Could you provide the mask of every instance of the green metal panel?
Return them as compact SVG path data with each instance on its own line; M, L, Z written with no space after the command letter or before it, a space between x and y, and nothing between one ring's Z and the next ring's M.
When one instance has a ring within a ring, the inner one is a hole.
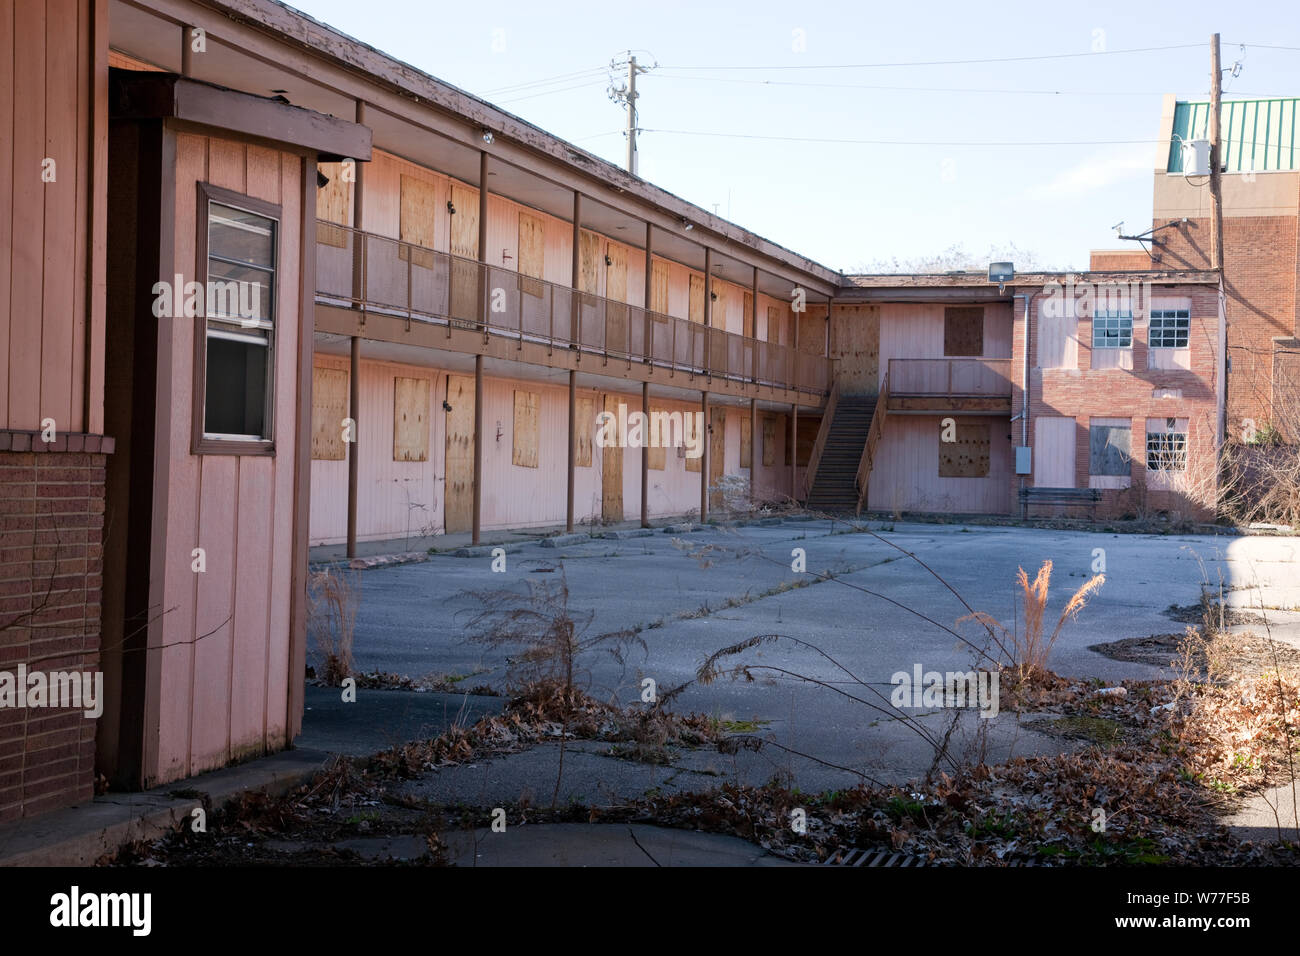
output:
M1223 162L1228 172L1300 170L1300 131L1297 127L1299 97L1265 99L1227 100L1221 104L1221 134L1223 141ZM1209 102L1177 102L1175 109L1167 172L1183 173L1181 144L1183 140L1209 138Z

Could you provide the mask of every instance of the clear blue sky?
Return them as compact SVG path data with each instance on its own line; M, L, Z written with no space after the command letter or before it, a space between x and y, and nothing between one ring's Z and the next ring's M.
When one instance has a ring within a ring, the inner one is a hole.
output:
M1226 95L1300 95L1300 50L1270 49L1260 44L1300 48L1300 6L1286 0L1230 4L1221 2L1027 3L687 3L419 2L415 0L296 0L295 6L325 22L620 165L624 162L623 111L607 97L608 63L630 48L659 68L639 78L642 177L833 268L849 271L875 261L930 256L958 243L976 255L1012 244L1046 266L1086 268L1088 249L1121 247L1111 227L1121 220L1138 231L1150 226L1152 179L1163 92L1194 99L1209 92L1209 35L1222 33L1224 68L1241 61L1240 75L1225 78ZM1035 56L1088 53L1072 58L938 65L847 66ZM1124 54L1116 51L1183 45L1188 48ZM523 86L565 74L582 74L546 85ZM889 145L808 140L889 140Z

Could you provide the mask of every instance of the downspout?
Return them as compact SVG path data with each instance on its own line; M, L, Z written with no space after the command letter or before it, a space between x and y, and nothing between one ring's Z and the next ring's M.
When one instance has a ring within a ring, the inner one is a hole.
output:
M1028 424L1030 401L1030 345L1029 306L1031 293L1017 293L1012 296L1013 300L1019 298L1024 300L1023 318L1024 322L1022 409L1021 415L1022 425L1022 447L1028 447ZM1027 504L1023 495L1026 479L1024 475L1019 475L1019 499L1021 503L1022 521L1027 515Z

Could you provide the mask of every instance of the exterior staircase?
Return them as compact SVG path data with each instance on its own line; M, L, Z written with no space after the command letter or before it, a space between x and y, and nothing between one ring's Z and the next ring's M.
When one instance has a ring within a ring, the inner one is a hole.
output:
M859 502L859 495L855 480L877 405L877 396L841 396L835 404L833 415L806 505L809 510L831 513L856 513Z

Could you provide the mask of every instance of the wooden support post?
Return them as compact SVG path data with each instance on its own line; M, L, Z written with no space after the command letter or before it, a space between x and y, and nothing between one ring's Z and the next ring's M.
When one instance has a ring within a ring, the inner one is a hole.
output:
M350 391L349 416L352 420L351 440L348 444L347 544L347 558L356 558L359 485L359 408L360 348L361 338L353 335L351 342L349 386Z
M642 392L643 436L641 452L641 528L650 528L648 516L648 452L651 438L650 429L650 416L649 385L648 381L642 381Z
M710 468L710 461L709 410L708 391L701 391L701 405L702 423L697 435L702 445L702 453L700 459L701 484L700 489L700 519L701 523L706 521L708 513L708 479Z
M793 502L798 502L797 470L797 458L798 404L796 400L792 404L791 427L790 433L791 449L790 495Z
M474 434L473 488L472 507L472 544L476 545L480 543L481 533L481 513L483 462L483 354L475 355L475 389Z
M364 227L363 210L365 178L364 171L365 163L354 163L353 203L351 225L355 232L349 237L352 244L352 298L362 312L362 320L364 323L365 300L364 239L360 232ZM355 122L364 126L367 119L367 110L365 102L357 100L355 106Z
M750 456L751 460L750 473L750 492L749 496L751 504L757 502L756 490L758 466L761 460L759 423L757 403L757 399L750 399Z
M575 475L576 440L576 372L570 369L568 383L568 435L566 533L573 533L574 529Z
M654 325L652 320L653 280L652 225L647 221L645 233L645 254L643 306L644 310L644 325L643 344L646 363L652 375L653 369L653 329Z
M750 323L752 358L752 373L753 383L758 386L759 354L757 325L758 303L758 280L759 272L758 267L754 266L752 271L751 294L751 308ZM753 437L751 433L751 448L753 441ZM769 330L769 338L772 331Z
M182 24L181 29L182 35L181 58L181 75L185 77L192 77L193 36L192 32L193 28L190 24Z

